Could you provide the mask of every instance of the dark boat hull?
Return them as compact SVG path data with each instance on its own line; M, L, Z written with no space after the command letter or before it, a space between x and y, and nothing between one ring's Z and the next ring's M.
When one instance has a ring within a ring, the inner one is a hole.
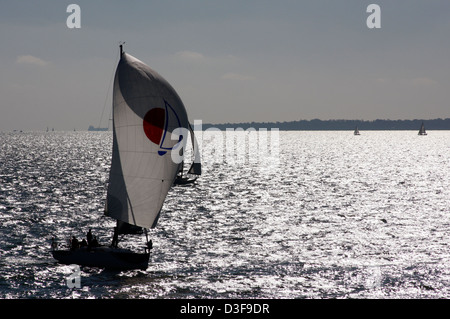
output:
M60 263L69 265L74 264L82 266L123 270L140 269L144 270L147 269L149 260L150 253L138 253L130 251L130 250L107 247L98 247L90 249L84 248L73 250L53 250L52 253L53 257Z
M182 185L191 184L195 182L196 180L196 178L192 178L192 179L181 177L177 177L174 182L174 185Z

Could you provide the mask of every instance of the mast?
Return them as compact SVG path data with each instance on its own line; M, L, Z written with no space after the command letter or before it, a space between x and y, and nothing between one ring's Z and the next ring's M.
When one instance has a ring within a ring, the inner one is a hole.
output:
M121 58L124 52L123 49L123 45L127 42L119 42L120 52L120 58Z

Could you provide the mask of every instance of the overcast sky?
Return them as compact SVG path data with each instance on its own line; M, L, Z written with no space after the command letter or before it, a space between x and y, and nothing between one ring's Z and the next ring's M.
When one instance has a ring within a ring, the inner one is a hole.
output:
M288 121L303 119L425 119L450 117L450 0L398 0L394 1L330 0L301 1L297 0L231 0L211 1L201 0L121 1L109 0L81 1L32 0L9 1L0 0L0 131L21 130L44 130L48 127L58 130L85 130L89 125L106 126L111 108L111 79L118 61L119 41L125 41L125 51L146 63L162 75L173 85L185 104L191 121L201 120L205 123ZM371 2L381 6L381 29L369 29L366 24L368 6ZM81 9L81 29L67 28L67 5L77 3Z

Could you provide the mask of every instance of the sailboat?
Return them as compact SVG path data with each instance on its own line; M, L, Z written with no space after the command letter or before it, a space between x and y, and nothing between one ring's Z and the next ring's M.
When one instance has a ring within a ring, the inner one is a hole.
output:
M360 135L360 133L358 127L356 126L354 131L354 135Z
M427 135L426 130L425 132L424 122L422 122L420 129L418 133L418 135Z
M184 172L184 161L181 163L179 171L174 182L174 185L181 185L190 184L194 183L201 174L201 165L200 154L197 141L194 132L191 125L189 123L189 133L190 131L192 149L194 154L194 158L192 163L189 169L185 175Z
M152 243L148 238L147 230L156 226L166 197L180 169L180 164L173 161L171 155L172 151L180 152L183 136L176 133L176 129L181 128L187 131L189 124L187 113L182 101L174 89L162 76L138 59L123 51L124 46L120 45L120 59L115 73L113 97L113 150L105 208L105 215L117 221L111 245L103 246L90 245L62 250L52 247L52 256L62 264L74 264L93 267L121 269L147 269ZM125 248L119 248L119 235L135 234L146 233L146 244L141 252Z

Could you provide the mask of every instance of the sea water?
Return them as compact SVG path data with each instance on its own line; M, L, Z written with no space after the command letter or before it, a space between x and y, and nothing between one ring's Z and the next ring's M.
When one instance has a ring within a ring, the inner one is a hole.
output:
M110 244L114 222L103 215L112 145L112 132L20 132L0 133L0 298L324 298L450 298L450 131L429 131L427 136L418 136L416 131L362 131L360 136L354 136L352 131L279 131L279 145L269 157L252 160L252 151L248 149L242 161L227 155L232 150L224 139L210 137L206 131L202 137L203 174L194 185L174 186L168 195L157 227L148 232L154 244L148 269L116 272L81 266L78 285L70 285L69 279L74 272L73 266L57 264L50 254L51 238L56 237L62 246L71 235L82 239L90 227L102 244ZM137 249L143 246L144 239L137 237L129 244ZM239 132L234 141L244 141L249 132Z

